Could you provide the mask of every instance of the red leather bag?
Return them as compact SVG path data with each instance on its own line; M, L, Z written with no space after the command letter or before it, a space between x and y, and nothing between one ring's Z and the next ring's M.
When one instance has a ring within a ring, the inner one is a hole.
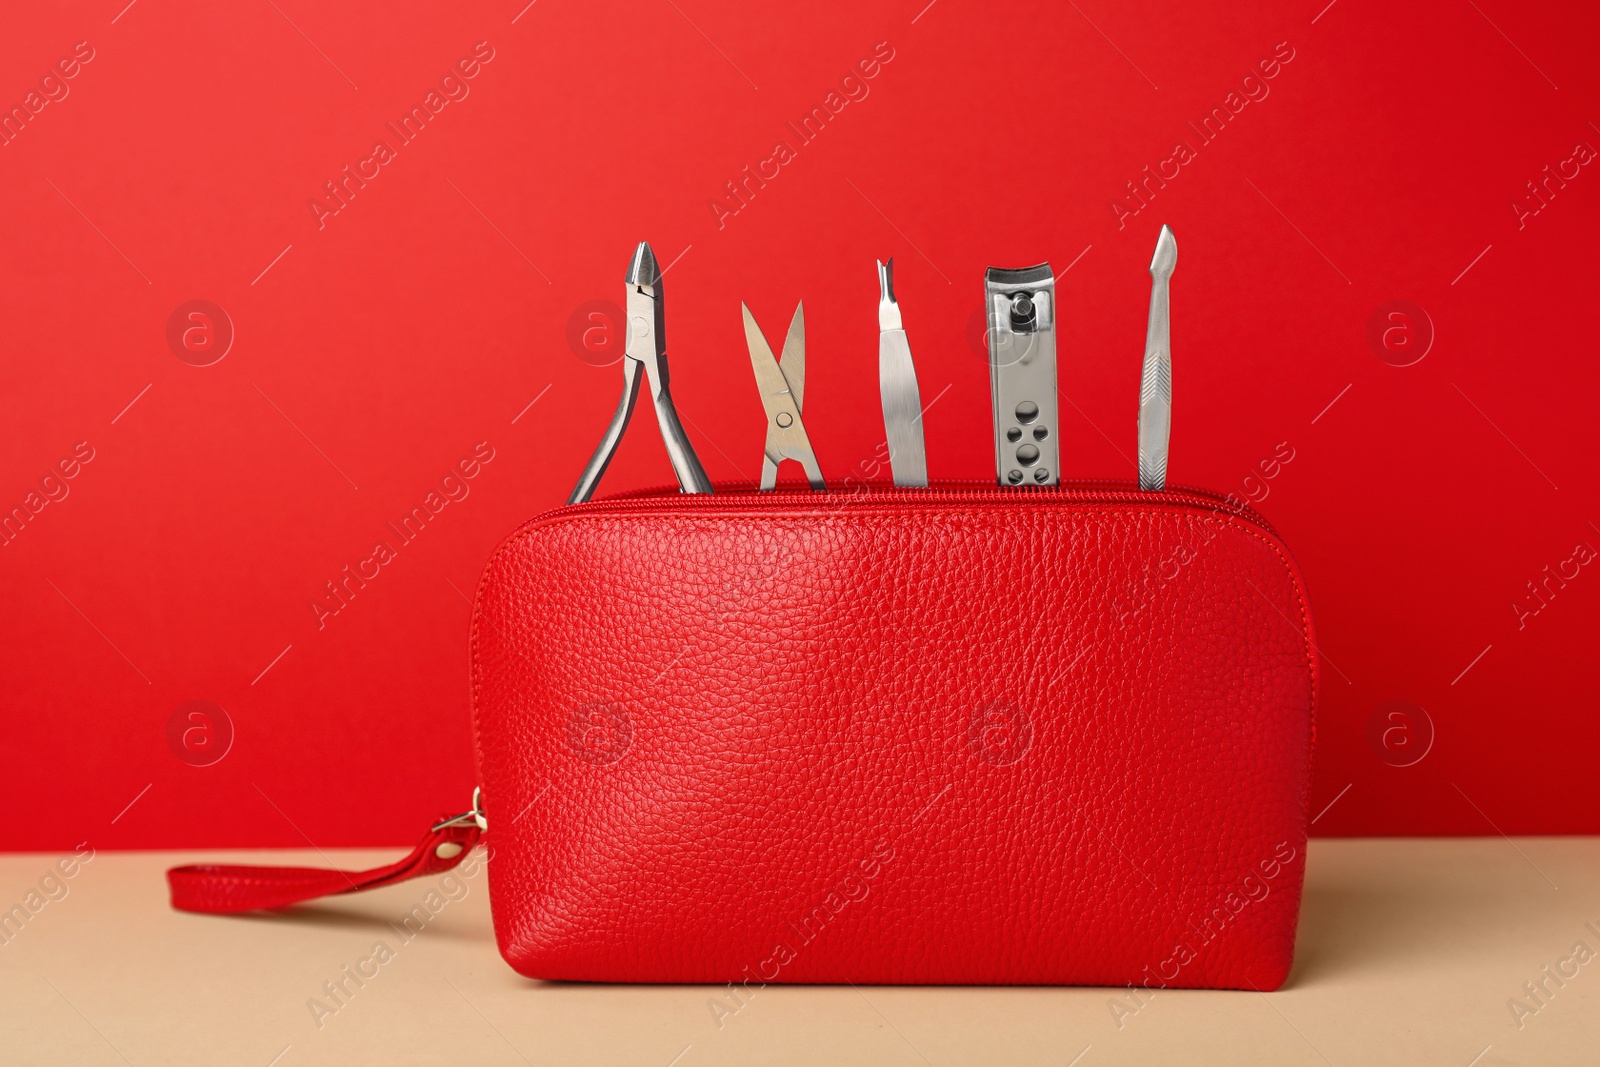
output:
M645 495L579 504L535 518L507 540L486 567L474 612L473 685L480 780L494 841L491 890L500 951L528 977L633 982L1025 983L1277 988L1290 969L1302 879L1316 665L1305 593L1289 552L1258 516L1208 494L1101 487L1051 490L950 489Z
M1129 486L1088 485L1042 490L973 488L643 494L567 506L530 521L503 543L485 569L474 609L472 675L481 811L492 831L491 900L501 954L528 977L622 982L1076 984L1275 989L1292 961L1304 863L1316 658L1303 584L1286 547L1259 516L1200 491L1141 492ZM405 862L374 872L263 872L213 866L172 871L174 904L200 911L244 910L444 869L477 841L478 826L464 817L440 823Z

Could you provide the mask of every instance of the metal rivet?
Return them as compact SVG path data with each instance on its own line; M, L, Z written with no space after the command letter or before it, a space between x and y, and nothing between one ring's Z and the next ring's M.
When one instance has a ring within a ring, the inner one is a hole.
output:
M436 846L435 850L435 854L438 858L448 860L457 856L464 850L459 843L447 841Z
M780 412L776 417L777 424L781 428L789 428L792 424L793 420L788 412Z
M1021 332L1030 332L1036 320L1035 306L1027 293L1020 293L1013 299L1010 309L1010 320L1014 329Z

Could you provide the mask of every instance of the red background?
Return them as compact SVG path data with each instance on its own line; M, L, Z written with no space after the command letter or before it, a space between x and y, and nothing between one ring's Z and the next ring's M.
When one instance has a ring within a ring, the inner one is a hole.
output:
M1131 477L1150 253L1161 222L1176 230L1174 482L1252 495L1298 553L1313 599L1325 667L1313 799L1318 834L1600 832L1593 642L1600 625L1600 577L1585 567L1520 628L1511 602L1583 542L1599 547L1592 313L1600 177L1587 165L1521 226L1511 203L1580 142L1598 147L1594 15L1585 5L1311 3L986 5L963 0L760 6L699 0L351 5L112 1L11 12L0 45L0 105L17 105L79 40L95 55L0 153L6 221L0 253L0 506L9 512L82 440L96 457L0 551L0 796L6 849L404 843L437 811L463 808L472 783L466 649L471 594L486 555L516 523L564 500L617 400L619 369L568 345L569 318L587 301L618 301L633 244L648 238L664 264L677 405L713 480L755 477L763 426L737 313L743 298L774 337L803 297L810 340L807 422L825 473L836 483L873 458L883 434L876 389L874 257L891 255L925 400L929 467L936 478L992 474L987 371L969 336L985 266L1052 262L1060 277L1063 470L1068 477ZM320 227L309 203L482 40L494 57L395 159ZM495 459L322 629L309 604L483 440ZM1121 228L1110 202L1226 98L1283 41L1294 59ZM237 335L224 359L203 368L177 359L165 336L173 309L197 298L223 307ZM191 699L224 707L236 736L220 763L191 767L168 746L167 720ZM1392 299L1421 305L1437 335L1423 360L1397 368L1368 343L1368 319ZM643 408L602 491L670 481L654 425ZM788 131L882 41L894 55L810 145ZM798 155L720 227L710 201L783 138ZM1399 768L1379 756L1427 747L1416 712L1387 748L1368 739L1375 709L1397 699L1424 708L1435 736L1421 761ZM1281 441L1295 458L1262 477Z

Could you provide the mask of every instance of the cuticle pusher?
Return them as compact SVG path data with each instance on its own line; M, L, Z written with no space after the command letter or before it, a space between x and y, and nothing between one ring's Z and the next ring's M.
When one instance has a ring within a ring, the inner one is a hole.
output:
M898 487L926 487L928 483L919 386L900 309L894 294L893 277L894 260L877 262L880 294L878 307L880 394L894 484Z

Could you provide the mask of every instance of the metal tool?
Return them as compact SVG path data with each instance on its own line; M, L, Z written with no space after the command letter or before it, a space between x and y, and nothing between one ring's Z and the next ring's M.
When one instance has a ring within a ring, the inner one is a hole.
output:
M1171 363L1169 281L1176 265L1177 251L1174 234L1163 224L1150 267L1152 290L1141 379L1138 424L1138 466L1140 489L1152 491L1162 490L1165 486L1171 418Z
M998 483L1003 486L1059 484L1058 407L1056 384L1056 308L1053 273L1048 263L1019 270L989 268L984 274Z
M801 417L805 382L805 336L803 303L797 305L783 348L783 358L781 367L747 306L741 303L744 326L754 374L768 422L760 488L768 491L775 487L779 463L787 459L801 462L813 490L824 490L826 486Z
M922 425L922 410L915 368L893 287L893 261L877 262L880 296L878 308L880 393L894 483L898 487L926 487L928 482Z
M633 411L642 384L641 367L649 381L651 397L664 443L681 490L687 493L712 493L712 487L681 425L669 392L669 374L664 335L663 289L660 268L647 241L639 243L626 274L627 337L622 365L624 387L622 397L601 441L584 470L567 503L572 504L589 500L609 464Z

